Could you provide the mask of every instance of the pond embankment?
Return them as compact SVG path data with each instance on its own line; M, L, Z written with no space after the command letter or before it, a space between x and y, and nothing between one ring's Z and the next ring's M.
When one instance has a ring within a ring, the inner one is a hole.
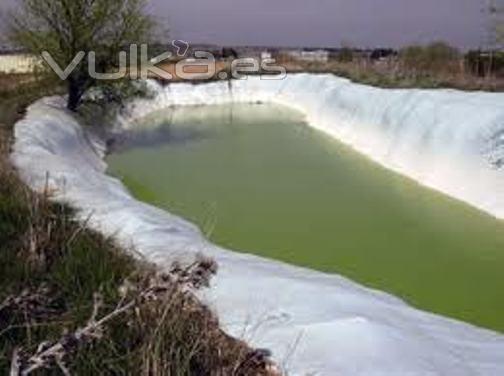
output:
M57 190L59 199L68 201L81 210L83 220L92 214L89 225L107 234L116 235L123 244L133 244L149 260L165 266L178 259L190 259L201 252L214 258L221 268L212 288L204 297L217 311L227 330L234 335L244 333L253 345L272 349L276 360L296 375L315 373L326 375L491 375L504 373L504 336L449 319L416 310L395 297L366 288L339 276L326 274L225 250L210 243L194 225L178 217L134 199L118 180L106 175L106 165L103 160L104 144L101 140L91 139L57 99L39 101L30 108L25 119L17 124L13 159L25 179L33 188L44 188L49 172L49 185ZM504 214L502 157L502 137L504 118L502 94L464 93L454 91L388 90L370 88L331 76L295 75L281 81L252 79L231 84L221 83L194 86L187 84L158 88L156 98L132 103L128 116L119 121L120 127L134 126L133 120L170 105L200 105L236 102L274 102L294 107L305 114L309 124L348 144L381 164L501 218Z

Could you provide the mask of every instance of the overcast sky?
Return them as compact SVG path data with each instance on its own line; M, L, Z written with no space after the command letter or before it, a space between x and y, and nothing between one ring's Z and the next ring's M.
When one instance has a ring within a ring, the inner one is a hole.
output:
M201 42L250 45L327 46L339 46L343 44L356 47L399 46L407 44L428 42L434 40L445 40L460 47L479 47L486 41L486 18L482 11L488 0L151 0L149 7L159 20L171 28L172 37L187 40L194 43ZM0 0L2 4L15 4L17 0Z

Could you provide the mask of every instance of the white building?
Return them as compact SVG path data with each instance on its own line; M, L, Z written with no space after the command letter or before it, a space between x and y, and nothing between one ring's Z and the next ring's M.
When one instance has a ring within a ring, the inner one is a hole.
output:
M288 55L295 59L304 61L309 62L317 62L321 63L329 61L329 51L320 49L321 50L298 50L288 51Z
M261 54L261 60L265 60L272 59L272 53L268 51L262 51Z
M12 54L0 54L0 73L15 73L19 74L24 73L32 73L35 69L37 63L37 59L34 56L26 54L18 54L14 53Z

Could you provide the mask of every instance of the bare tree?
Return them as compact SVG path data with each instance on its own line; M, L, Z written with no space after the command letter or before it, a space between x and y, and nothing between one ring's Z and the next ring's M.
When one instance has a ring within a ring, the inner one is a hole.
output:
M495 2L495 6L492 10L495 16L494 30L495 34L495 38L498 48L504 48L504 0L498 0Z
M125 46L135 43L139 44L148 42L154 28L154 21L145 11L146 0L20 0L21 4L18 11L12 15L10 22L10 40L34 55L40 55L44 51L48 52L59 66L64 68L70 65L78 53L82 51L87 54L92 51L96 53L96 68L101 72L108 72L117 65L118 54ZM68 90L68 100L67 107L71 110L75 111L79 105L85 92L90 88L97 85L98 81L91 77L85 64L81 63L66 79Z
M504 0L487 0L486 6L484 10L488 17L488 37L487 43L489 50L489 62L486 75L488 79L491 79L494 68L494 61L496 50L502 48L504 41Z

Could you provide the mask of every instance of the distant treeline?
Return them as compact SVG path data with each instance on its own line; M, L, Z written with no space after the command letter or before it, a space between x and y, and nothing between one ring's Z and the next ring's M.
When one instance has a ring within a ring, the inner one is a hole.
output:
M468 67L472 73L478 76L483 77L492 74L496 75L500 77L504 77L504 51L491 51L473 50L475 51L470 51L465 55L465 59Z

